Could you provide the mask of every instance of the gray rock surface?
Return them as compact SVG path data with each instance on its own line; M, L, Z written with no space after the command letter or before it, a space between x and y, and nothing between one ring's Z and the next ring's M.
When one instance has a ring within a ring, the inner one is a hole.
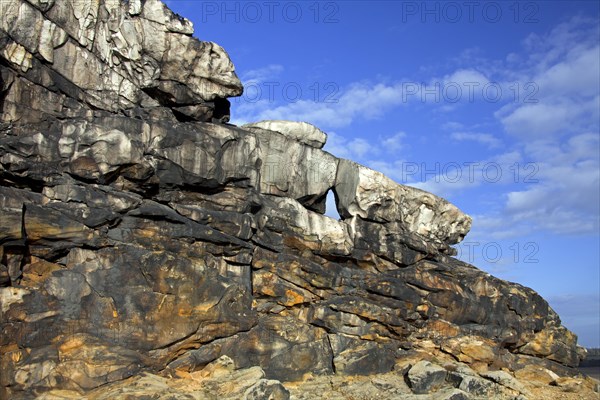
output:
M0 398L23 399L55 393L73 398L114 398L135 391L142 397L150 392L177 398L286 398L302 398L289 383L293 381L313 395L326 390L331 396L381 398L387 389L399 396L418 396L404 383L404 377L443 398L458 398L489 388L499 393L525 393L510 376L485 371L518 371L532 365L569 377L580 359L576 336L563 327L557 314L533 290L501 280L451 257L454 245L468 233L472 219L441 197L396 183L379 173L321 150L326 135L308 123L268 121L241 128L227 124L230 97L243 93L229 57L220 46L193 38L191 22L172 13L159 0L67 0L63 1L3 0L0 25ZM324 216L328 191L334 191L340 221ZM411 366L425 359L432 363L422 386ZM431 358L463 362L461 371L451 371ZM199 380L185 389L165 377ZM362 383L346 392L335 385L345 380ZM467 363L474 372L464 373Z
M93 114L95 109L117 112L132 116L161 119L165 118L209 121L213 118L221 119L230 112L226 97L241 95L243 89L227 53L217 44L199 41L191 36L193 29L191 22L173 13L159 0L124 2L117 0L96 1L86 0L43 1L3 0L0 21L0 40L3 58L13 69L2 67L4 87L3 121L39 121L49 116L76 115L81 116ZM23 95L28 96L32 101L24 101Z
M243 125L242 127L250 131L256 131L265 130L278 133L307 145L320 149L326 144L327 136L325 133L315 126L305 122L301 122L278 120L266 120L258 122Z
M415 394L426 394L438 391L445 383L447 373L445 369L439 366L432 364L427 361L420 361L413 366L408 372L408 380L411 388Z

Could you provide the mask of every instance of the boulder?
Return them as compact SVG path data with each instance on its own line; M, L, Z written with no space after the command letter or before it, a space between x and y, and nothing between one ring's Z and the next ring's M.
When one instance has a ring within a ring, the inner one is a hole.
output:
M311 124L305 122L301 122L278 120L267 120L258 122L246 124L241 127L251 131L261 130L265 130L279 133L289 138L296 140L301 143L320 149L325 145L327 136L323 131Z
M445 381L447 373L446 370L427 361L420 361L411 368L408 372L408 380L411 388L415 394L426 394L434 392L440 389L443 385Z

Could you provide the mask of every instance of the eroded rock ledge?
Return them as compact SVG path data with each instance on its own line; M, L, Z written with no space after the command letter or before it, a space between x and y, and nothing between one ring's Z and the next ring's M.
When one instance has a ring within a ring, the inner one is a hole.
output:
M227 355L239 370L233 381L248 372L256 385L237 387L235 394L259 399L265 392L288 396L276 381L303 381L308 375L364 375L411 372L398 367L415 354L433 354L484 373L504 368L515 372L533 364L567 376L580 359L575 336L561 325L559 317L537 293L520 285L503 281L453 258L453 248L469 231L472 219L441 197L396 183L382 174L321 150L327 135L307 123L266 120L240 128L223 123L229 114L228 97L242 94L242 88L227 54L218 45L193 39L191 22L172 14L160 1L69 0L61 1L5 0L0 18L0 110L0 250L1 398L23 398L61 388L81 394L149 372L175 375L200 371ZM324 216L327 192L334 191L340 221Z

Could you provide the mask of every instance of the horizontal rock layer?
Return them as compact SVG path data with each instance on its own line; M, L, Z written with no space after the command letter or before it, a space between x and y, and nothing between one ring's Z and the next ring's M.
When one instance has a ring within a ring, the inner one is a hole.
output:
M469 231L471 219L447 201L429 193L395 183L384 175L321 150L326 135L307 123L267 121L240 128L222 123L228 114L227 96L239 95L242 89L227 55L219 46L192 38L191 23L171 13L159 1L13 1L3 2L0 31L2 41L0 95L0 345L1 351L0 397L23 398L57 388L81 393L149 371L175 375L196 372L227 355L241 371L232 375L236 394L255 399L272 392L285 399L287 391L271 380L301 381L311 374L367 375L388 373L412 351L436 353L470 365L481 372L503 368L517 371L532 363L562 373L580 360L575 336L564 328L546 302L531 289L497 279L452 257L453 248ZM328 192L334 192L340 221L324 215ZM405 376L418 387L419 368ZM437 368L434 383L448 378ZM246 372L253 385L239 386Z

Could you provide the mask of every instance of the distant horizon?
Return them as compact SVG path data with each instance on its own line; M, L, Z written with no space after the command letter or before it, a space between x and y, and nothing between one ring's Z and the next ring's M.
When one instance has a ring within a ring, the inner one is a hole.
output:
M458 247L459 258L500 278L531 287L542 295L559 315L564 325L578 335L580 346L600 349L600 50L599 41L600 2L579 1L475 2L356 1L254 2L177 0L165 2L177 13L193 21L197 38L218 43L228 52L247 91L239 98L230 99L234 125L268 119L289 119L310 122L329 134L325 150L382 172L398 182L426 190L447 199L474 218L472 231ZM336 217L331 197L328 203L328 215Z

